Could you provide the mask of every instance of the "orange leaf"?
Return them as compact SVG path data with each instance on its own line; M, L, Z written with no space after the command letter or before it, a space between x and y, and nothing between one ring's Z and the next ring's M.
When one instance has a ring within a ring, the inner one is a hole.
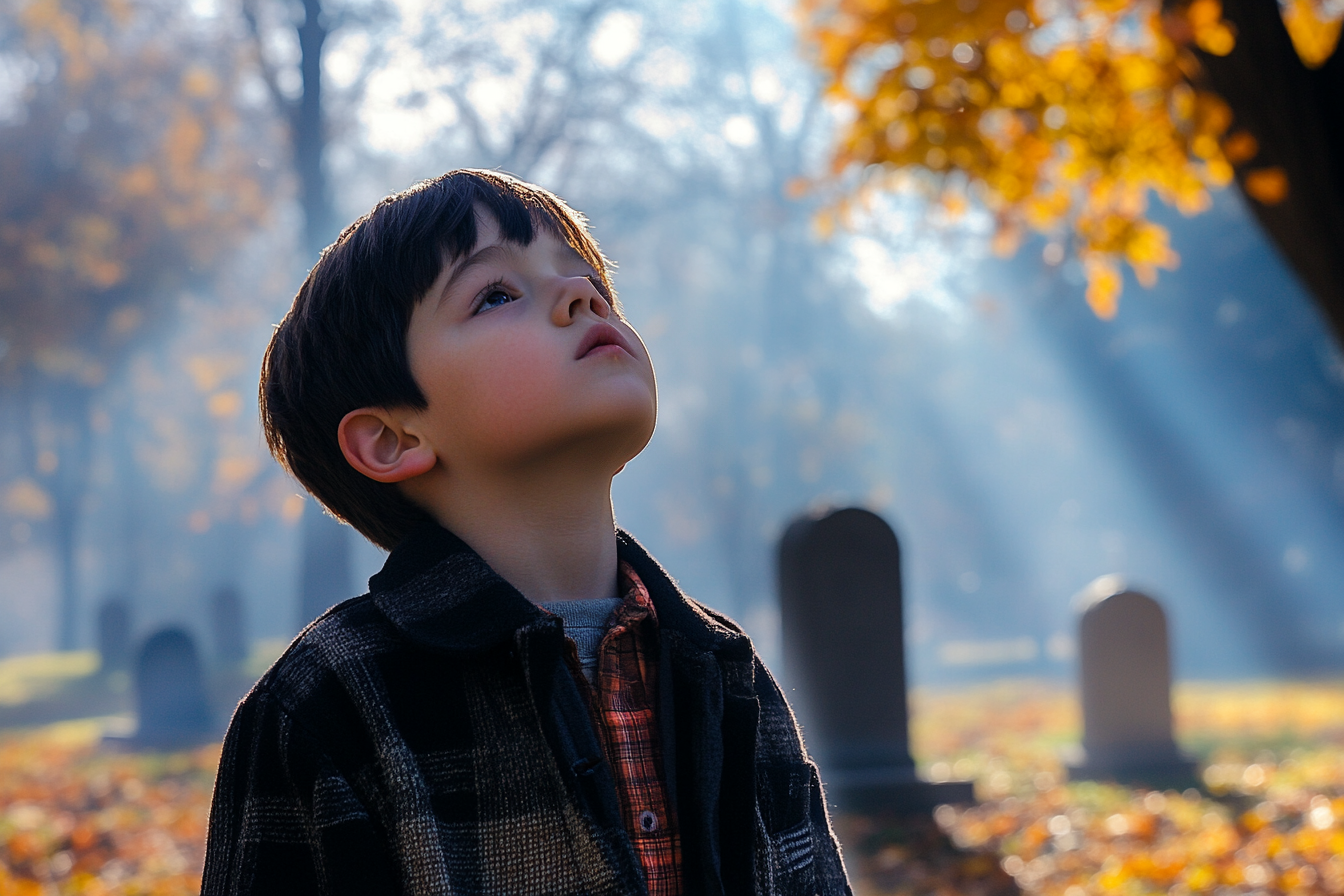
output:
M1277 205L1287 198L1289 190L1289 182L1286 174L1280 166L1251 170L1244 178L1243 185L1246 193L1263 205Z

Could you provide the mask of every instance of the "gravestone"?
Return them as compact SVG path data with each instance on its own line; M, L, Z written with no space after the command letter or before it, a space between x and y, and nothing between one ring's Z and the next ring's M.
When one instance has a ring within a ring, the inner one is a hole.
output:
M204 677L196 646L190 635L179 628L167 628L152 634L141 648L136 662L135 681L139 727L133 739L135 746L162 749L177 749L205 742L212 738L213 732Z
M778 577L785 653L792 680L797 686L810 746L820 764L829 797L846 809L907 814L927 811L941 803L974 802L971 782L928 783L919 779L909 749L900 556L896 536L884 520L869 511L849 507L823 516L798 518L785 532L778 550Z
M105 673L124 670L129 667L132 653L131 637L132 621L130 606L126 600L116 597L111 597L104 601L99 608L96 621L97 648L100 656L100 671Z
M241 597L235 588L227 586L220 589L212 596L210 604L211 631L213 642L215 661L223 665L237 665L247 658L248 650L245 611Z
M1082 763L1068 768L1071 779L1113 780L1122 783L1152 787L1181 789L1197 785L1195 762L1181 753L1174 740L1170 693L1172 676L1166 615L1155 599L1133 590L1119 590L1104 596L1096 593L1080 618L1079 635L1080 692L1084 726Z

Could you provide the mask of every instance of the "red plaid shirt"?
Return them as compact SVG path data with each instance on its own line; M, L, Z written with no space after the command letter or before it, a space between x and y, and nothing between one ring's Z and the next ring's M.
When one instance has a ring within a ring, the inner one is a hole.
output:
M613 623L600 644L596 688L588 688L582 675L576 675L589 699L614 780L625 826L643 869L649 896L682 896L680 838L667 795L655 705L658 692L656 656L650 655L650 646L657 644L657 619L651 599L634 569L622 560L619 566L619 587L625 601L615 610ZM572 658L577 670L577 655Z

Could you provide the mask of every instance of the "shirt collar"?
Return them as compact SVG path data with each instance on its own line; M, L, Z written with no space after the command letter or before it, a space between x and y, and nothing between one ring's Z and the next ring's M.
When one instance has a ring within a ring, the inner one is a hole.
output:
M629 562L623 559L618 562L618 591L624 600L615 611L615 624L628 626L647 620L655 627L657 623L657 614L648 590L637 572Z

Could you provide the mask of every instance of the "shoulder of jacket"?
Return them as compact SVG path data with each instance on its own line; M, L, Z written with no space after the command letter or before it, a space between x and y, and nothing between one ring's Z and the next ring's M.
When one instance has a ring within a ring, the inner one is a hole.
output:
M385 651L399 640L395 629L377 608L369 595L365 594L342 602L332 607L303 629L254 685L245 700L270 703L292 715L312 697L336 673L339 666L355 663Z
M729 616L683 594L683 598L690 608L707 621L711 626L720 628L737 635L746 636L745 630Z

